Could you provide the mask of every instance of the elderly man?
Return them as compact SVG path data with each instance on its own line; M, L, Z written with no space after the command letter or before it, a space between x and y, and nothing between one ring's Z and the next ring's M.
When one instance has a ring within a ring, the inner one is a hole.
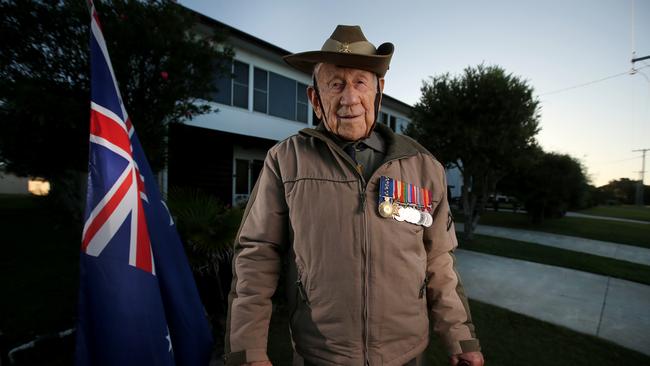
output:
M451 357L451 364L484 365L463 289L454 266L453 250L457 245L452 217L449 211L443 167L429 152L410 138L393 133L388 127L376 123L385 79L394 46L387 42L376 48L367 40L358 26L338 26L320 50L289 55L284 60L301 71L313 73L313 84L306 92L320 123L316 129L305 129L274 146L268 153L258 181L248 203L236 240L226 340L226 360L228 365L271 365L267 355L267 339L273 296L285 259L291 332L294 348L294 365L419 365L429 341L429 324L439 334Z

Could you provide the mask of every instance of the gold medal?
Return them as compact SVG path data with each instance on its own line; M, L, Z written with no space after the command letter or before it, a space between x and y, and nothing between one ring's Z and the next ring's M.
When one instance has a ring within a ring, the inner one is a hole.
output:
M387 218L393 216L393 205L387 198L386 200L380 203L378 209L379 209L379 213L382 217Z

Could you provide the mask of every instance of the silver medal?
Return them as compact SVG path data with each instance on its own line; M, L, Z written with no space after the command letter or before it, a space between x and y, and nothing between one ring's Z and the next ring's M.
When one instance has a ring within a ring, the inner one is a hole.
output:
M430 227L432 224L433 220L431 214L427 212L422 212L423 219L423 223L421 225L425 227Z
M401 207L400 206L397 210L397 214L396 214L392 217L396 220L401 222L406 220L405 219L404 215L405 213L405 208Z
M414 208L410 207L407 207L403 216L405 220L406 221L413 224L417 224L420 218L420 212Z

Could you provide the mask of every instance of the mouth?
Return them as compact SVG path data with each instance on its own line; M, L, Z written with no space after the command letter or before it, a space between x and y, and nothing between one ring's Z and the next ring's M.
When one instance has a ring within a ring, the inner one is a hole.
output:
M348 120L352 120L357 118L361 116L361 114L357 114L359 115L337 115L338 119L343 121Z

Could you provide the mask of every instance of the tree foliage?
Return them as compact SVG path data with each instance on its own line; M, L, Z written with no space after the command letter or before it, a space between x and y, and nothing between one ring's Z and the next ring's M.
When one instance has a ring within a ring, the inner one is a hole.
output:
M566 212L571 209L581 209L593 205L588 178L582 163L569 155L545 152L537 148L532 150L528 157L526 164L522 164L503 179L498 188L501 193L515 196L523 205L532 222L539 223L546 218L556 218L563 217Z
M90 15L85 1L69 0L32 1L9 0L0 2L0 36L3 40L0 47L0 159L7 171L20 175L37 176L54 181L54 190L58 180L69 181L69 175L87 170L89 115L89 31ZM95 1L111 60L124 102L154 171L160 170L164 166L167 124L180 122L188 117L211 111L211 107L204 102L215 90L214 73L226 71L217 67L232 57L232 49L223 45L223 35L218 34L197 36L192 30L197 22L191 12L169 0L115 1Z
M632 180L628 178L621 178L617 180L612 180L607 184L597 188L598 203L603 204L635 204L637 191L639 184L639 180ZM643 191L644 205L650 205L650 186L644 184Z
M508 73L499 66L479 66L466 68L462 75L453 77L447 73L424 82L421 90L422 94L412 113L412 121L406 132L426 147L447 167L457 167L463 175L463 207L466 219L465 224L466 235L470 237L485 207L489 194L494 191L496 183L519 163L522 154L536 144L534 137L538 131L538 102L533 96L533 90L526 81Z

